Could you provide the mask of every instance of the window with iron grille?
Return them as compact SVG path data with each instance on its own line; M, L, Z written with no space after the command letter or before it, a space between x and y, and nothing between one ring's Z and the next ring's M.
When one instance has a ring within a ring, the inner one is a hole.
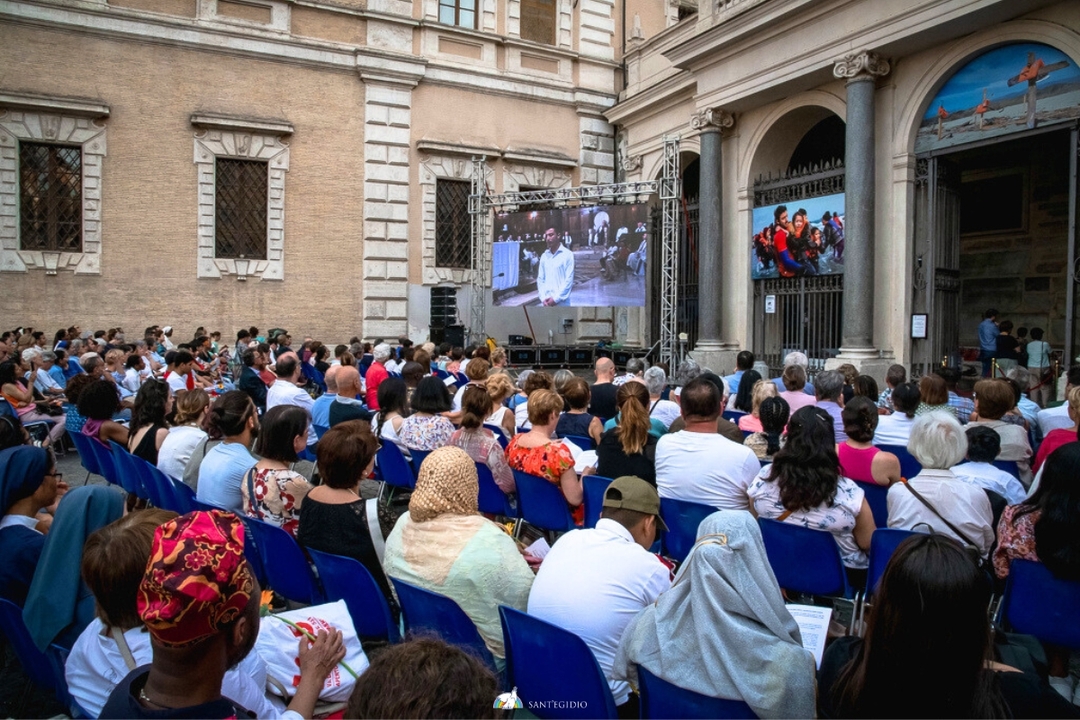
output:
M522 0L521 5L520 33L521 39L552 45L556 43L556 0Z
M468 210L468 201L471 190L471 181L436 179L436 265L440 267L468 269L472 267L471 220Z
M23 250L67 252L82 252L82 165L81 146L55 145L23 141L19 143L20 243Z
M477 0L439 0L439 22L446 24L475 29L477 16Z
M217 157L216 164L215 257L222 258L266 259L267 251L268 169L267 162L225 157Z

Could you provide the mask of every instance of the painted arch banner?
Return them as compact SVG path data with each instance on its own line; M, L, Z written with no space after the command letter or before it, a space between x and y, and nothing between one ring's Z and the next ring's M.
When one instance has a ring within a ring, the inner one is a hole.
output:
M928 105L916 137L915 153L923 153L1080 118L1080 67L1062 51L1041 43L1014 43L995 48L971 60L953 74Z

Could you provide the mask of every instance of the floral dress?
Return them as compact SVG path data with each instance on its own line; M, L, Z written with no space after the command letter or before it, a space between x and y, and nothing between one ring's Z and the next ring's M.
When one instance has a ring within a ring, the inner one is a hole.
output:
M282 528L295 537L299 527L300 509L304 498L313 487L304 476L291 470L281 469L261 469L254 467L246 473L241 485L244 512L248 516ZM250 495L253 488L255 498L253 503Z
M431 451L446 446L455 430L453 424L443 416L421 415L414 415L405 419L398 433L399 440L407 447L414 450Z
M1022 506L1017 505L1005 507L998 525L998 542L992 558L995 573L1000 580L1008 577L1010 561L1014 559L1022 559L1040 562L1036 552L1035 527L1041 514L1041 510L1033 510L1017 517L1017 512Z
M564 443L556 441L530 448L523 447L519 441L525 435L516 435L510 441L505 452L508 464L513 469L546 479L553 484L560 486L562 474L568 469L573 469L575 465L573 455ZM574 520L579 526L583 521L583 505L572 509Z

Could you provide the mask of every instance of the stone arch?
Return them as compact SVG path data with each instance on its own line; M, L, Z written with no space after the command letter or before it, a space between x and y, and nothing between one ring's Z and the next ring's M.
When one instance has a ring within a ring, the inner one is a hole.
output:
M802 137L816 124L830 115L836 115L843 121L846 117L846 102L833 93L821 90L816 90L798 94L775 105L754 128L739 159L738 170L739 185L743 188L752 187L754 179L761 173L784 168Z
M656 151L650 153L646 162L648 170L642 173L641 180L654 180L659 179L663 166L663 145L661 144ZM695 136L691 138L683 138L680 142L680 167L684 169L689 161L700 157L700 140Z
M915 84L897 118L898 132L894 139L894 156L900 157L914 154L915 140L922 117L928 105L940 89L958 69L975 57L997 47L1017 42L1038 42L1057 48L1080 65L1080 35L1055 23L1039 20L1021 20L995 26L960 40L942 49L937 59Z

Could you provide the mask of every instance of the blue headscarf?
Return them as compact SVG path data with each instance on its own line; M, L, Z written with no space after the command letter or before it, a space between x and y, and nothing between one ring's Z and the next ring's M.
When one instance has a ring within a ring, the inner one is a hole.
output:
M49 466L49 455L43 448L21 445L0 451L0 516L7 513L13 504L31 495L43 484L45 473Z
M95 616L95 600L89 589L82 580L80 571L83 545L93 532L117 520L123 515L124 496L110 485L80 486L67 492L61 500L38 563L23 611L24 620L36 645L43 651L54 641L69 648Z

